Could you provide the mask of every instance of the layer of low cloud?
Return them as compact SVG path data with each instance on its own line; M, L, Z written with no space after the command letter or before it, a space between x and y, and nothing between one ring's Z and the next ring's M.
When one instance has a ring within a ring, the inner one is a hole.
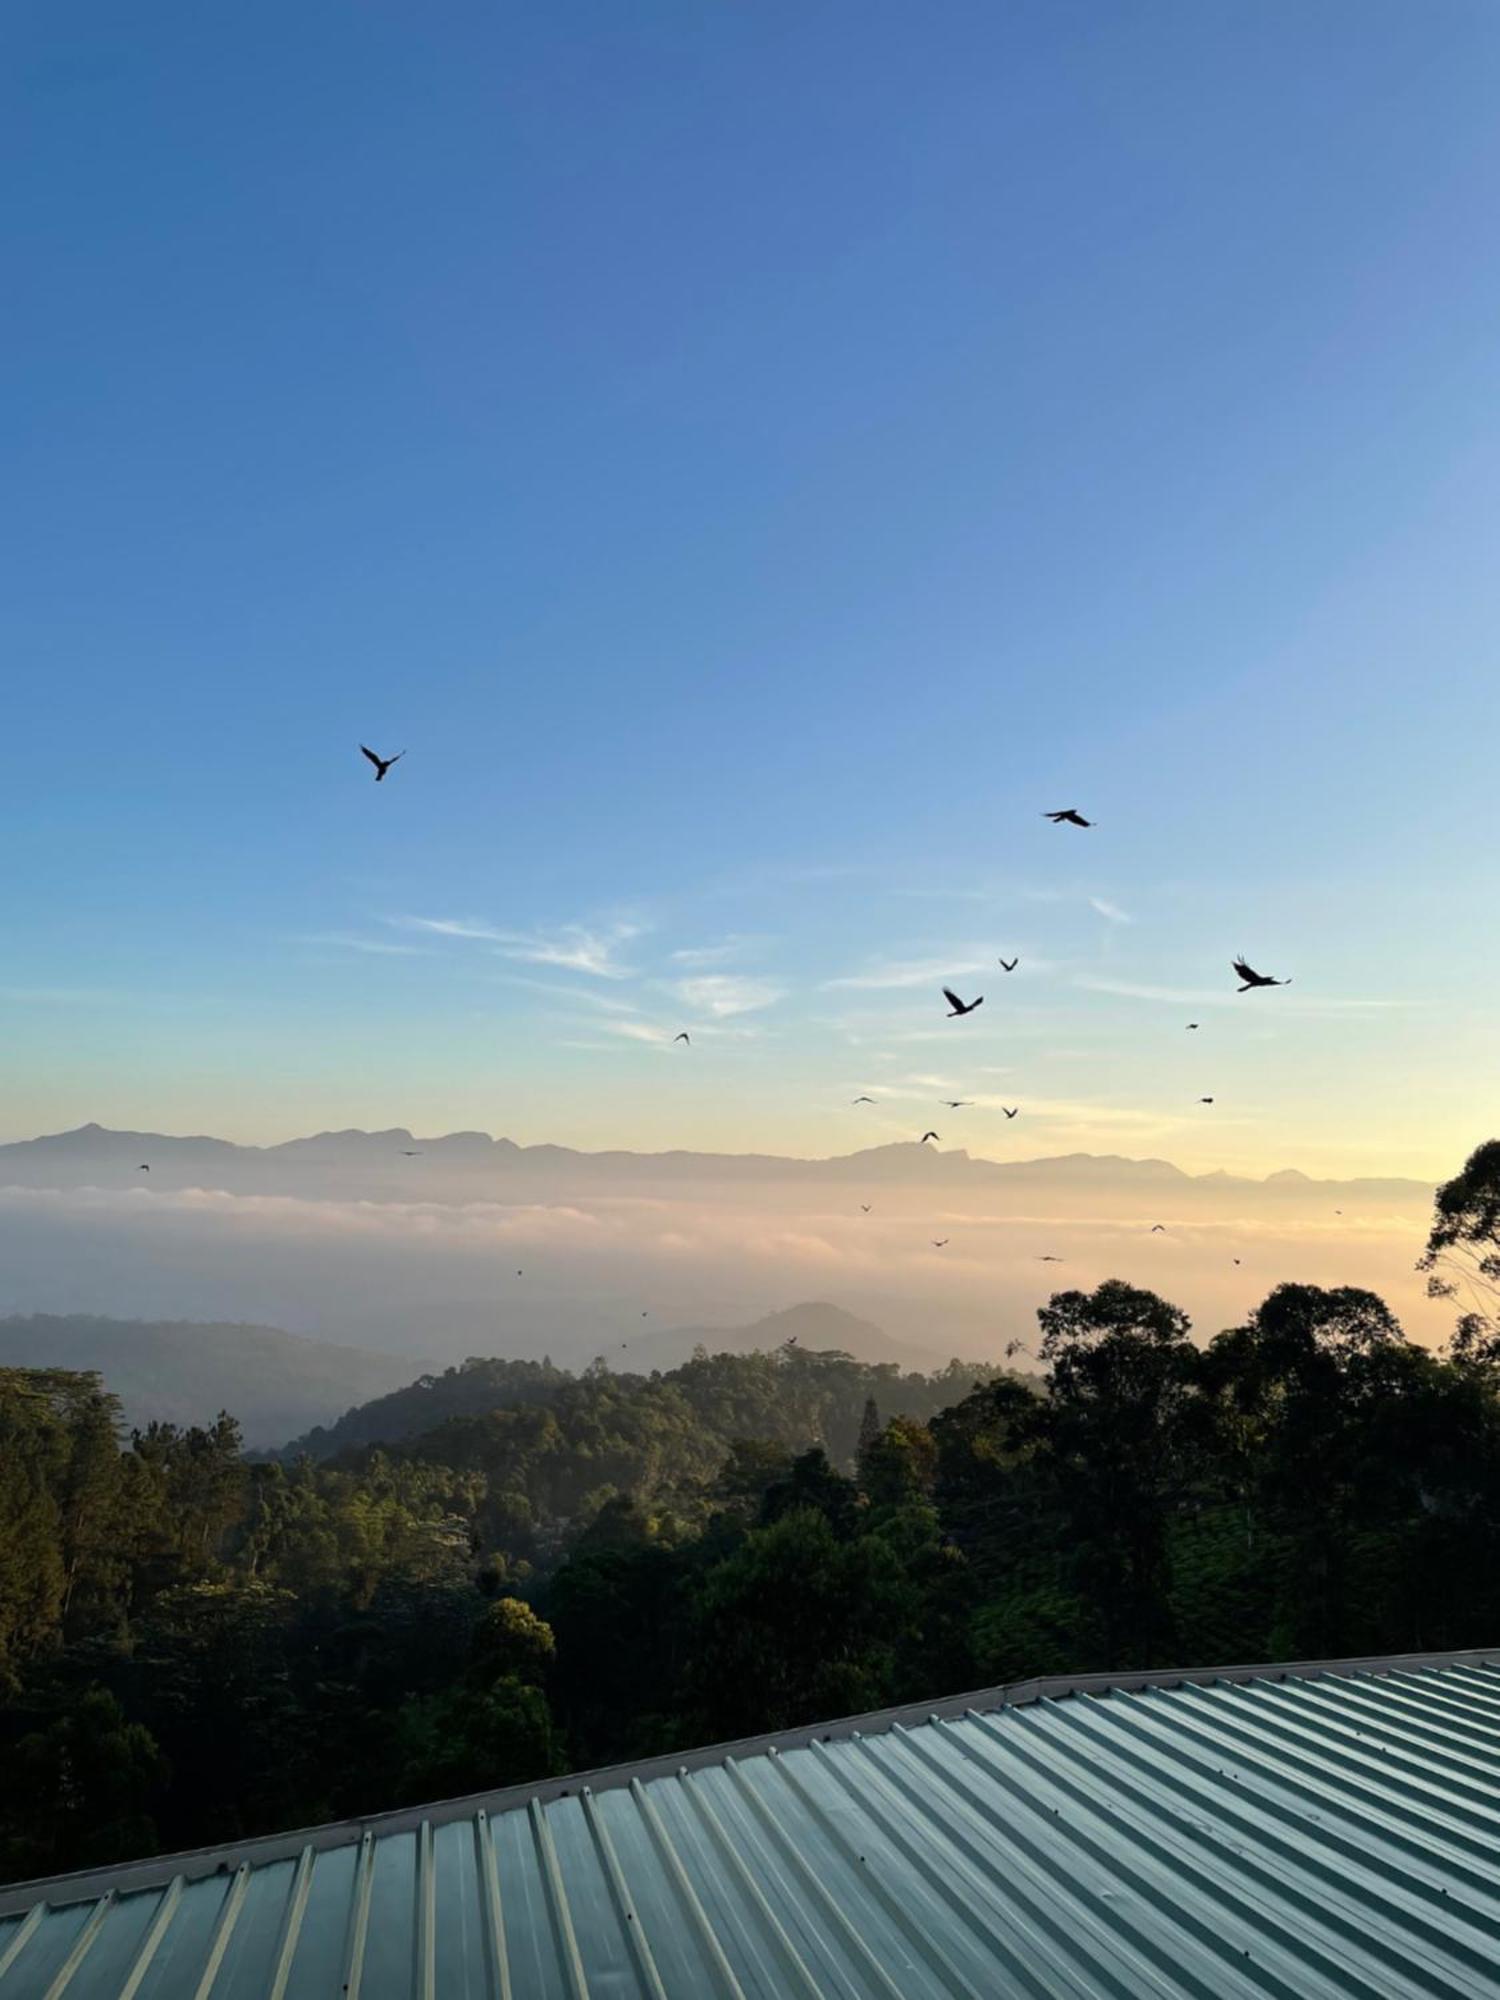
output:
M1185 1305L1203 1334L1237 1323L1279 1281L1367 1285L1387 1298L1416 1337L1441 1338L1452 1311L1426 1301L1413 1266L1426 1227L1424 1207L1344 1198L1342 1217L1316 1183L1290 1190L1164 1182L1002 1192L876 1180L855 1183L738 1185L688 1194L569 1193L554 1200L342 1200L190 1189L86 1188L67 1191L0 1188L0 1308L259 1320L410 1354L415 1364L468 1352L553 1352L585 1359L601 1328L648 1315L657 1327L715 1311L726 1325L805 1298L827 1298L874 1319L891 1333L941 1352L996 1353L1006 1338L1031 1336L1035 1310L1054 1290L1125 1276ZM468 1300L468 1320L445 1318L444 1301Z

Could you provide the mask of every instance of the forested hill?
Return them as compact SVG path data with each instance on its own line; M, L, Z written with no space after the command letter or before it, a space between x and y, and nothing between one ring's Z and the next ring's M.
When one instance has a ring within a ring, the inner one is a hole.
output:
M769 1351L711 1354L702 1346L681 1366L649 1375L612 1371L597 1363L579 1375L545 1361L474 1358L351 1410L333 1426L315 1428L280 1453L289 1464L305 1454L324 1461L363 1448L406 1445L439 1463L474 1465L487 1446L525 1435L595 1471L586 1484L638 1492L713 1470L736 1438L759 1439L797 1448L819 1443L838 1461L852 1459L866 1401L873 1397L882 1415L908 1415L924 1420L994 1374L994 1369L955 1359L934 1373L905 1372L894 1363L866 1363L844 1352L788 1345ZM527 1411L546 1412L547 1423L522 1422Z
M62 1369L100 1374L118 1399L128 1426L144 1426L153 1421L209 1425L223 1409L233 1411L250 1446L274 1446L291 1433L331 1417L354 1400L377 1395L409 1377L413 1363L391 1355L362 1351L260 1325L119 1319L82 1315L37 1314L0 1318L0 1368Z

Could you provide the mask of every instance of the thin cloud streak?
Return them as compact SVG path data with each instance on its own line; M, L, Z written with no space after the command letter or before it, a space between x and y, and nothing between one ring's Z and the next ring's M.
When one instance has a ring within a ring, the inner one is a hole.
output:
M630 1014L640 1011L637 1003L622 999L614 994L596 991L588 988L567 986L518 973L491 975L492 983L541 994L613 1013Z
M669 954L672 963L689 968L709 968L731 962L741 957L761 940L733 933L716 944L675 949Z
M848 975L823 982L823 990L896 991L932 986L939 988L955 978L972 976L987 971L994 958L973 945L948 957L889 962L876 965L861 973Z
M616 980L636 977L633 968L621 964L615 955L619 946L640 935L642 927L624 922L599 931L579 924L564 925L551 934L517 932L497 927L482 920L401 916L386 920L400 928L413 929L432 935L490 944L503 956L515 961L581 972L594 977Z
M378 939L372 939L349 933L333 932L303 936L297 942L312 946L336 948L366 955L399 957L425 957L430 955L419 947Z
M1077 988L1120 997L1164 1002L1195 1007L1244 1006L1244 997L1235 991L1181 988L1079 975L1070 982ZM1274 1001L1278 1013L1338 1015L1345 1013L1381 1012L1406 1009L1417 1003L1389 999L1283 994Z
M694 1011L719 1020L771 1007L785 997L784 990L765 980L721 974L711 974L679 981L675 989L678 997Z

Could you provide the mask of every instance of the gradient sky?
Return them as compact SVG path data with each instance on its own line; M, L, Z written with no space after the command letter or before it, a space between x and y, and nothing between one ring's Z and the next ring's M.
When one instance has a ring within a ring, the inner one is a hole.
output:
M6 436L0 1138L97 1120L262 1140L338 1124L482 1127L529 1141L828 1152L924 1130L1001 1158L1078 1148L1169 1156L1187 1167L1444 1174L1494 1128L1500 443L1500 13L1490 0L691 5L77 4L14 0L0 29ZM1240 950L1294 986L1236 998L1228 960ZM356 743L411 754L377 791ZM987 1006L950 1024L936 989L948 978ZM1098 827L1053 830L1038 813L1076 803Z

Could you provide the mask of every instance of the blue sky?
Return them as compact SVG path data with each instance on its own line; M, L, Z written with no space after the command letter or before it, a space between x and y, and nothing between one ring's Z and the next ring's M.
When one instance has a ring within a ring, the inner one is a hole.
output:
M1168 1155L1189 1166L1443 1172L1494 1125L1496 586L1500 13L1483 3L851 5L493 7L268 3L251 9L15 5L3 29L0 202L6 239L5 746L0 1125L10 1137L88 1119L269 1139L327 1124L480 1126L529 1140L825 1152L924 1130L1002 1157L1078 1148ZM1295 985L1236 1000L1227 960L1239 949ZM937 969L988 998L971 1021L944 1022ZM411 753L377 791L358 741ZM1040 810L1077 804L1097 828L1051 829ZM981 1100L942 1128L929 1114L944 1094Z

